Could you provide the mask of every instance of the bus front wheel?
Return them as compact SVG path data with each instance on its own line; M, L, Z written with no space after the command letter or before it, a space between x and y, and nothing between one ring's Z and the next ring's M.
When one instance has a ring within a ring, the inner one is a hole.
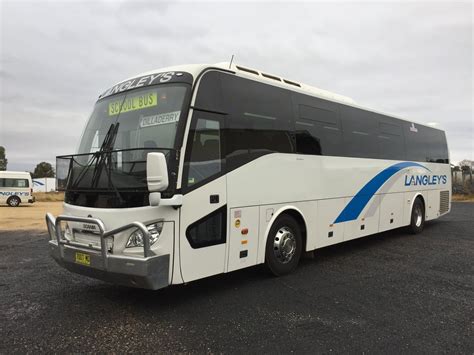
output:
M21 202L20 198L16 196L13 196L8 199L7 204L11 207L15 207L19 206L20 202Z
M424 227L425 219L425 210L423 201L419 197L415 199L412 209L411 217L411 221L409 227L409 231L413 234L417 234L421 233Z
M273 224L267 238L265 258L265 263L270 272L276 276L287 274L294 270L297 266L302 253L303 246L301 228L294 218L288 215L281 215Z

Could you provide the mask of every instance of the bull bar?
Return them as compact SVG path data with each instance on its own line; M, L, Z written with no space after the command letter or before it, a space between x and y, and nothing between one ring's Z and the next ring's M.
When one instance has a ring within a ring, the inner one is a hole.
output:
M135 222L107 231L103 222L97 218L71 216L61 215L56 218L48 212L45 218L50 238L49 243L51 256L55 259L58 264L70 271L94 278L122 285L156 290L169 285L169 269L170 255L156 255L150 248L150 234L146 226L140 222ZM133 228L140 230L143 234L143 257L126 255L116 255L108 251L107 240L124 231ZM100 238L100 247L67 239L62 235L61 222L74 222L97 226L100 232L95 234ZM80 264L76 262L76 254L85 252L89 257L89 265Z

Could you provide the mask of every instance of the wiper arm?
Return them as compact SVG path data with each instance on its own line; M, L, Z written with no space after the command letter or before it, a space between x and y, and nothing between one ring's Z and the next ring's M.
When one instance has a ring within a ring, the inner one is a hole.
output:
M71 187L74 189L79 186L80 183L87 174L91 166L95 165L92 180L91 187L96 187L98 183L104 163L104 153L111 150L115 141L115 138L117 134L119 122L115 124L111 124L102 144L99 151L93 153L92 157L85 167L80 173L78 177L72 182ZM70 168L71 170L72 164Z
M105 167L107 174L109 187L113 189L117 197L122 204L123 199L119 191L113 183L111 175L112 167L112 152L115 141L118 131L120 122L115 124L111 125L107 134L99 151L94 154L97 158L97 162L94 171L91 184L92 187L97 187L102 173L103 168Z
M111 124L102 144L99 150L93 154L97 161L93 174L91 186L93 187L97 187L103 168L103 167L107 165L107 160L108 160L114 145L120 123L117 122L116 124ZM110 173L109 175L109 184L110 182Z

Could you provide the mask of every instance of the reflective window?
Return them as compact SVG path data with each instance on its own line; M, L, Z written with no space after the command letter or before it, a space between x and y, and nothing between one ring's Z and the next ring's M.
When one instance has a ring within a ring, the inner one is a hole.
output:
M220 121L210 118L201 117L200 115L207 115L196 111L193 118L192 126L189 133L188 144L188 157L186 158L185 167L187 174L187 178L184 185L189 187L218 174L223 170L222 151L222 141L221 137L222 133Z
M447 146L445 134L444 132L437 129L420 125L407 122L404 122L404 132L406 144L407 160L426 162L449 163Z
M261 156L272 152L396 160L426 161L444 163L448 163L448 151L444 132L430 127L420 126L414 130L411 123L392 117L350 106L295 92L289 90L223 73L212 72L204 75L197 95L196 106L203 109L225 113L225 150L227 171L232 170Z
M295 124L296 149L298 153L304 154L321 155L341 155L342 151L342 135L340 123L337 113L337 107L321 100L316 98L306 97L298 94L297 101L306 103L298 105L298 116L296 117Z
M6 178L1 178L0 181L0 187L6 187L21 188L25 188L29 187L29 183L28 179L24 179Z
M405 152L405 148L404 139L401 126L398 120L390 118L386 116L378 115L379 122L377 139L378 143L378 148L381 159L394 160L405 160L406 155Z
M119 127L113 142L113 149L156 148L174 148L176 133L181 113L184 108L185 98L188 86L184 84L164 84L130 91L121 94L108 97L97 102L82 137L78 153L90 153L99 150L112 124L119 123Z
M292 134L293 118L291 107L291 95L289 91L255 81L224 75L222 79L222 85L230 114L227 121L226 133L226 163L229 171L234 169L260 156L273 152L284 153L294 153L294 146Z
M345 151L345 156L350 157L379 158L377 139L377 122L373 113L363 110L343 105L341 105L341 117L343 132L343 139Z
M207 216L190 225L186 232L186 236L190 244L194 248L198 248L225 243L226 241L226 205L213 212Z

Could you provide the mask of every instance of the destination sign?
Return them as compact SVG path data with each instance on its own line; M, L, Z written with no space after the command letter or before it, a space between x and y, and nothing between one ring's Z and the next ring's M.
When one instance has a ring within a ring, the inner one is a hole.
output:
M140 95L136 96L128 97L124 100L119 100L109 103L108 110L109 116L115 115L131 111L157 106L158 100L156 92L150 92Z
M166 124L178 122L181 111L175 111L173 112L165 113L149 116L144 116L140 117L140 127L143 128L153 126Z

